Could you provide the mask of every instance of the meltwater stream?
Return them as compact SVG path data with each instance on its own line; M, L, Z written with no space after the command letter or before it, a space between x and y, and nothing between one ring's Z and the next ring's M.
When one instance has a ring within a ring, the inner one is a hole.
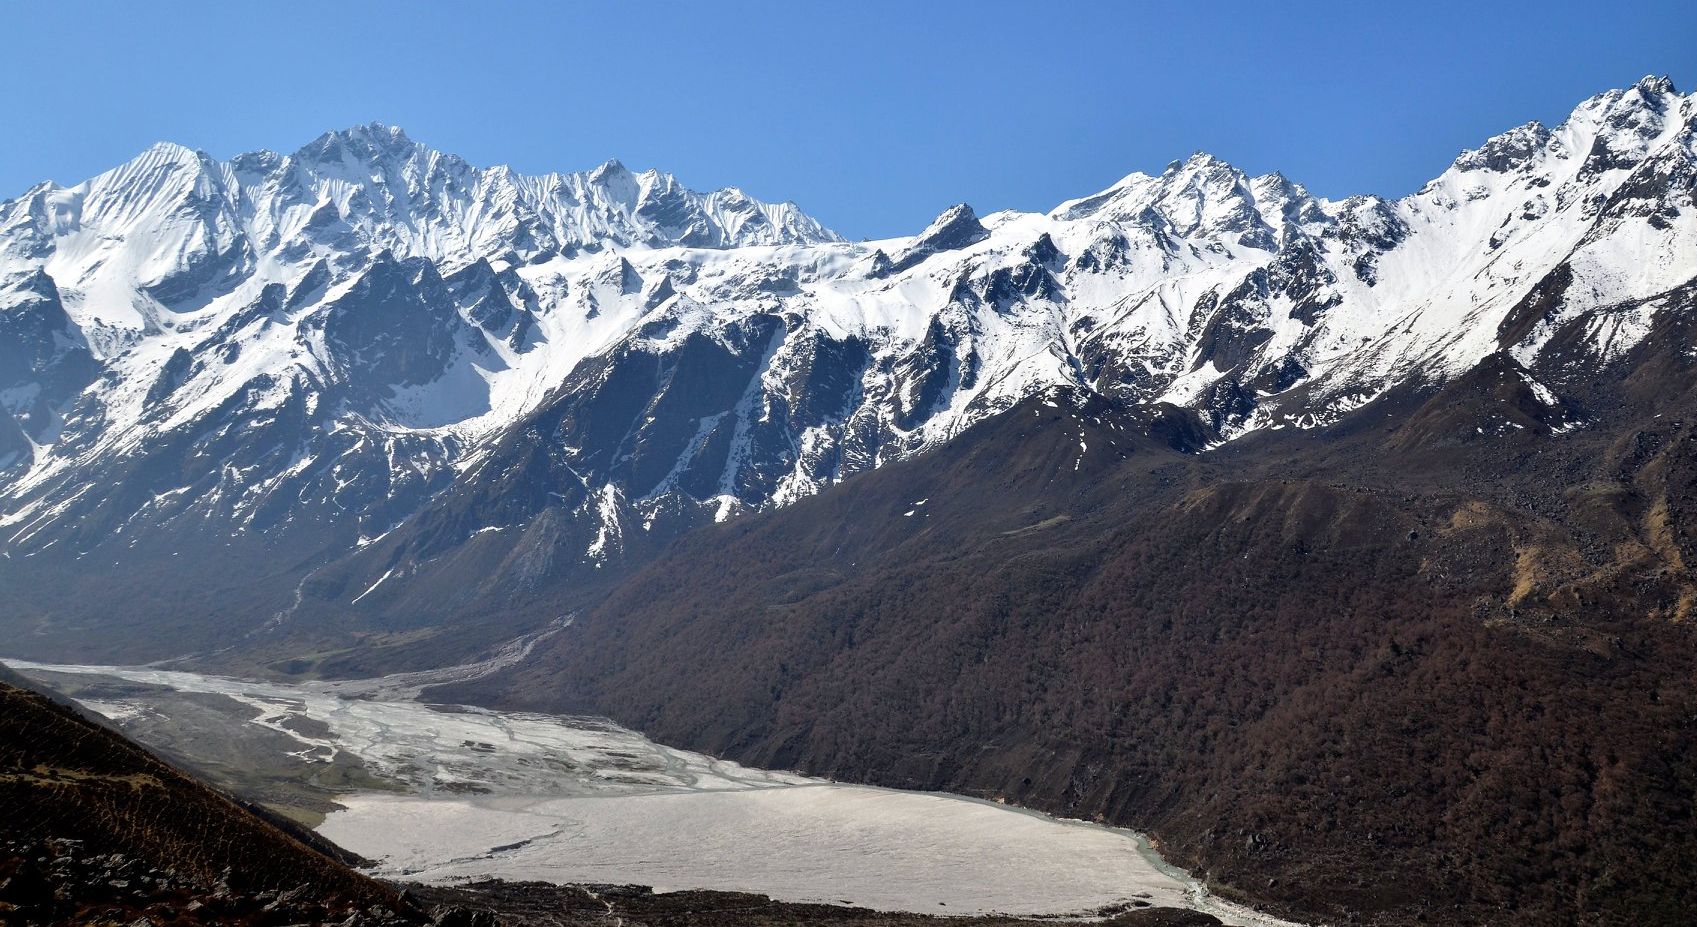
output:
M1230 924L1272 925L1278 921L1213 897L1184 873L1164 864L1139 834L952 795L881 789L758 769L664 746L605 720L427 704L383 681L283 684L139 667L53 665L7 660L11 668L59 686L142 740L191 759L208 738L265 745L251 765L277 780L323 783L322 770L358 768L359 776L340 775L319 833L376 863L373 874L393 879L446 883L486 878L651 885L657 890L710 889L758 892L779 899L940 914L1088 915L1109 906L1131 903L1203 909ZM226 728L184 732L181 718L198 727Z

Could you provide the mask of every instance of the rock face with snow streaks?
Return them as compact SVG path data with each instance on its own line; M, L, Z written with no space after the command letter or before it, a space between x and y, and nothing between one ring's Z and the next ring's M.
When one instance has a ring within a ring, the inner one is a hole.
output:
M1488 363L1551 409L1537 428L1585 428L1584 409L1553 391L1557 372L1620 357L1646 335L1697 274L1697 100L1650 78L1586 100L1557 128L1530 124L1489 140L1409 197L1322 200L1280 174L1252 177L1205 153L1039 214L950 208L915 238L849 244L791 205L762 204L735 190L696 194L667 175L607 163L587 173L534 176L470 165L375 124L324 135L293 154L249 153L224 162L165 143L75 188L43 184L0 207L0 572L50 578L17 619L39 624L55 615L50 588L97 561L168 587L203 579L171 561L163 539L191 538L235 562L265 564L223 636L308 616L368 619L447 600L465 608L492 594L591 583L695 524L786 504L883 464L941 446L968 427L1056 387L1192 417L1204 447L1266 430L1328 425L1394 388L1436 388Z

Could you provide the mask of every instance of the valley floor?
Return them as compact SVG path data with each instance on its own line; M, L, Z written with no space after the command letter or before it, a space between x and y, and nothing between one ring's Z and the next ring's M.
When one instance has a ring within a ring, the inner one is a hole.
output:
M424 704L392 690L346 682L281 684L137 667L67 666L8 661L12 667L71 695L143 742L306 821L339 845L375 861L371 871L384 878L452 886L493 878L559 884L644 884L667 890L712 890L763 894L784 902L851 905L884 911L956 915L1073 916L1151 907L1187 908L1213 914L1226 923L1268 925L1278 922L1216 899L1186 874L1164 864L1138 834L956 796L872 788L755 769L660 745L604 720Z

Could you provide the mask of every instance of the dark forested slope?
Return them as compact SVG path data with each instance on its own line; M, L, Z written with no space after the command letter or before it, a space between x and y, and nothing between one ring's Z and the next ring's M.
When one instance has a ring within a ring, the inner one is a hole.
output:
M1559 407L1537 399L1507 354L1440 388L1396 392L1321 432L1272 432L1195 455L1181 416L1134 419L1093 400L1031 401L929 456L873 473L785 510L690 535L525 664L475 694L517 705L601 709L662 739L760 764L909 787L955 789L1152 830L1172 859L1206 872L1217 889L1303 916L1395 923L1685 923L1697 891L1697 695L1690 515L1697 498L1689 321L1668 312L1644 346L1607 368L1541 372L1568 396Z

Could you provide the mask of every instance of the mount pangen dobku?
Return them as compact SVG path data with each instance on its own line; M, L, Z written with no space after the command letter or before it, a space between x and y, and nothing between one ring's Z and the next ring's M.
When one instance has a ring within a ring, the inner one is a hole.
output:
M1203 153L1038 214L951 208L915 237L849 243L799 210L608 163L586 173L533 177L471 165L377 124L327 134L288 156L259 151L223 161L167 143L78 186L41 185L0 205L0 623L10 655L66 661L153 661L295 676L362 673L457 663L553 625L525 660L457 696L526 707L601 711L669 742L761 763L911 787L952 789L1147 829L1223 892L1297 916L1378 920L1674 923L1697 889L1697 716L1691 417L1697 410L1697 99L1649 78L1585 100L1557 127L1529 124L1484 141L1412 195L1323 200L1278 173L1254 177Z

